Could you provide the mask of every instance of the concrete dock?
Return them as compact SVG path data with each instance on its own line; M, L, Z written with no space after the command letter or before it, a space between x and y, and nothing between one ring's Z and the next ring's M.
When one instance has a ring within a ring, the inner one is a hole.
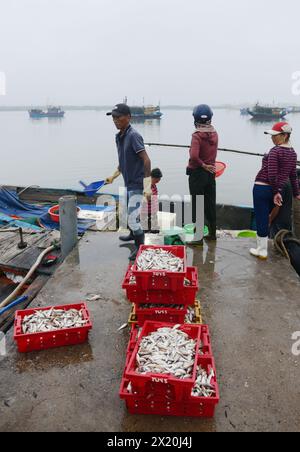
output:
M258 261L250 256L248 250L251 244L249 240L220 239L216 245L188 251L189 263L199 268L201 290L199 294L204 320L210 327L221 395L221 401L213 420L130 416L118 395L129 334L128 329L118 333L118 328L127 321L130 307L121 288L121 284L128 264L129 248L119 246L118 235L113 233L89 233L82 239L78 251L73 253L50 280L34 302L32 306L44 306L66 304L84 300L91 294L101 296L101 300L88 302L94 325L88 344L23 355L18 353L12 339L12 331L7 336L7 357L0 357L0 431L94 431L117 432L286 431L300 430L300 358L292 354L292 334L300 329L300 286L298 277L287 261L272 251L268 262Z

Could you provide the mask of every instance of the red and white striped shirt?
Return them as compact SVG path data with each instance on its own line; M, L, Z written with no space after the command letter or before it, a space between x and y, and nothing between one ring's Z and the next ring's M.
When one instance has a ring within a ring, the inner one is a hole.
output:
M260 182L268 184L272 186L274 194L281 193L284 187L290 180L292 185L294 197L298 196L300 192L297 174L297 155L294 149L282 146L276 146L269 152L271 153L265 155L263 159L262 170L257 174L256 182Z
M142 214L147 215L156 215L159 210L159 203L158 190L156 185L153 185L151 186L152 194L151 200L147 201L149 202L144 201L142 207Z

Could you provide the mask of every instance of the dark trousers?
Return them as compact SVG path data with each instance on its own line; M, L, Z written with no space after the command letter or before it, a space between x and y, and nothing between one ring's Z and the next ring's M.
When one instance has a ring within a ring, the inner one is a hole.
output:
M283 199L283 206L280 208L278 216L275 219L271 226L270 233L270 238L274 238L279 231L284 229L292 231L293 229L292 221L293 209L293 194L292 187L290 183L285 185L282 193Z
M205 222L209 229L209 234L215 237L216 233L216 181L215 176L202 168L198 168L198 169L190 171L189 184L190 189L190 193L192 197L192 207L193 223L197 223L196 212L196 198L198 194L204 196Z
M270 226L270 215L274 207L274 195L272 187L270 186L255 185L253 190L253 194L255 214L256 221L257 227L257 232L258 236L264 238L269 236Z
M159 234L160 230L159 229L157 213L155 214L148 213L148 215L145 219L145 224L143 224L143 226L145 230L146 233Z

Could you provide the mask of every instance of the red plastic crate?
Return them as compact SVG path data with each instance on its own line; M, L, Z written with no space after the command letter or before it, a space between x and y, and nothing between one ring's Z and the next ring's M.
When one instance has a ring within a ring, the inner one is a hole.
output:
M128 386L130 382L128 379L123 379L122 382L120 392L120 398L126 401L126 404L128 412L133 415L148 415L171 416L183 416L184 411L183 409L182 402L178 403L171 400L156 400L155 397L149 398L142 397L133 393L128 392Z
M130 414L137 415L150 415L169 416L186 417L211 418L214 416L216 407L220 400L219 390L216 377L212 381L217 396L209 398L199 397L194 397L190 394L186 396L186 398L181 401L175 401L169 397L157 397L155 393L150 393L146 396L141 396L133 390L129 393L128 387L130 380L123 377L120 390L120 398L126 401L127 408ZM216 370L214 361L212 357L198 357L197 362L199 364L209 373L212 367L216 375Z
M201 325L201 334L200 339L201 337L201 342L202 346L199 353L200 356L211 356L213 355L212 351L211 342L211 338L210 334L209 327L208 325Z
M148 374L144 375L136 373L136 356L138 352L141 341L146 336L160 328L166 327L173 328L173 324L157 322L146 322L133 352L125 373L126 379L130 380L137 395L149 397L152 395L157 397L160 395L164 401L167 397L169 400L180 401L190 394L194 384L196 376L197 360L195 362L192 377L189 379L181 380L173 376L154 374ZM200 353L201 345L201 325L186 325L180 325L180 330L188 334L190 338L196 340L196 345L195 352L196 356Z
M40 308L17 311L15 315L14 338L18 346L19 352L24 353L43 350L70 345L76 345L87 341L89 332L92 328L92 324L86 303ZM86 325L80 327L48 332L29 334L22 334L22 322L25 316L31 315L38 311L44 311L52 309L50 308L65 310L67 311L72 309L83 310L83 318L87 321Z
M132 354L136 345L139 335L139 331L141 331L141 329L137 324L133 324L135 325L132 325L131 330L129 343L128 345L126 354Z
M210 357L199 356L197 360L198 364L199 365L206 370L209 374L212 368L214 370L215 376L212 380L212 384L214 387L216 393L215 397L206 398L204 397L193 397L192 394L187 401L184 407L184 412L185 416L198 417L205 417L210 418L214 416L216 407L219 403L220 399L220 395L217 380L217 375L215 363L214 358Z
M186 246L155 246L141 245L137 258L133 267L133 273L136 278L138 288L144 291L151 290L169 290L174 291L182 289L184 285L184 280L186 276L187 263L186 262ZM140 255L147 249L162 249L171 252L175 256L183 259L184 267L183 272L172 272L155 270L143 271L139 271L137 267L137 261Z
M186 286L183 284L176 291L166 290L142 290L139 286L137 282L134 284L129 281L134 275L131 267L128 268L122 287L126 292L127 297L130 302L138 305L141 304L178 304L188 306L194 305L197 293L199 289L198 271L196 267L187 267L185 278L191 282L191 286Z
M200 337L201 345L199 351L199 356L213 356L211 344L211 340L210 333L208 325L200 325L201 329ZM131 357L132 353L133 353L136 346L138 340L142 331L142 328L136 324L132 325L129 343L127 349L126 355Z
M146 321L155 321L168 323L179 324L185 324L185 319L187 312L187 307L180 309L169 308L167 305L163 308L157 308L141 309L139 304L136 308L137 321L139 326L143 327Z

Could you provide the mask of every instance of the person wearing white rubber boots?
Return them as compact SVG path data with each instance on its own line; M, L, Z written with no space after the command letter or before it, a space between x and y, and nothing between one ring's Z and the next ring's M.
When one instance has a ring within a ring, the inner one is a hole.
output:
M261 259L268 259L268 245L270 226L270 215L275 205L281 207L283 202L282 191L289 180L291 181L294 197L300 201L300 193L297 175L297 155L290 142L292 130L291 126L286 122L281 122L274 125L273 129L264 133L272 136L272 140L275 146L271 149L270 153L264 156L262 167L256 178L253 193L255 214L257 226L257 247L250 250L251 255Z

